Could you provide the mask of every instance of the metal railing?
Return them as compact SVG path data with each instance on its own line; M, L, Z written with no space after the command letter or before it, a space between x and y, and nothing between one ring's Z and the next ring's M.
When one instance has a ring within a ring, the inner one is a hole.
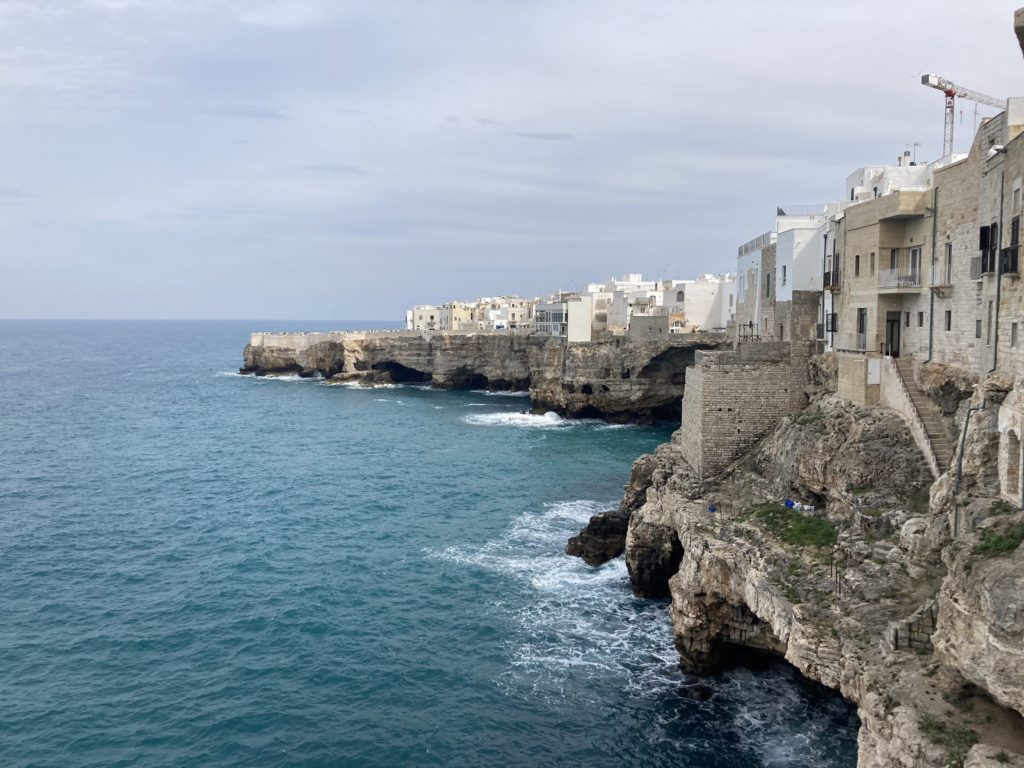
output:
M947 286L952 284L952 262L943 265L938 263L932 264L931 268L930 285L935 286Z
M868 351L868 333L840 333L838 336L837 348L850 351Z
M1018 274L1018 252L1019 246L1014 245L1002 249L1000 256L1000 273L1005 274Z
M826 271L823 276L823 284L824 288L832 290L837 290L840 288L841 280L841 274L837 269L832 271Z
M800 205L783 205L777 206L777 215L781 216L804 217L822 217L828 214L828 204L802 204Z
M775 233L769 231L745 243L738 248L738 255L742 256L753 251L762 249L772 244L772 237Z
M921 272L920 268L898 268L894 269L889 269L879 270L878 275L878 288L919 288L921 285Z

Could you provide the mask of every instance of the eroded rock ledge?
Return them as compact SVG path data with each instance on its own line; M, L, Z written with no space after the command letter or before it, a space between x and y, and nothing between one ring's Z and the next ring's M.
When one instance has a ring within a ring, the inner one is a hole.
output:
M451 389L529 390L535 411L552 411L571 417L650 422L665 419L678 420L685 381L685 368L693 363L696 350L714 349L726 343L724 334L708 333L668 335L649 341L630 341L622 338L567 346L562 339L514 334L380 333L254 333L244 352L241 372L258 375L297 374L301 376L320 376L337 383L354 381L369 385L385 383L420 383Z
M954 480L947 474L935 483L906 426L887 409L859 407L823 389L805 411L786 419L717 483L700 483L675 441L638 460L621 509L631 512L624 551L634 590L641 595L669 594L675 640L683 667L699 673L715 670L728 650L765 651L783 657L805 676L838 691L857 706L861 718L858 764L861 768L1024 765L1024 550L1011 547L1015 535L1024 533L1024 514L999 501L990 466L998 429L990 406L1005 394L1005 381L981 385L976 400L986 397L990 409L973 414L964 458L959 515L969 514L977 528L950 540ZM786 498L814 507L813 511L790 510L778 502Z

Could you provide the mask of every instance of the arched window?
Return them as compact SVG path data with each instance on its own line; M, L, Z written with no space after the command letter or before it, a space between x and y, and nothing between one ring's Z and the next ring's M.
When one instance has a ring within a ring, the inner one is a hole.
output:
M678 290L676 294L676 302L683 302L684 300L684 290Z

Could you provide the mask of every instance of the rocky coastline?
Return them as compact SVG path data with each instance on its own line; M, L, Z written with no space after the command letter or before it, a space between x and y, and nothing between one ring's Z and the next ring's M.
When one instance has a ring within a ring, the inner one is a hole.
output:
M529 391L535 412L552 411L567 417L648 422L679 419L686 367L692 365L697 350L717 349L727 343L724 333L667 334L647 340L612 339L568 346L563 339L506 333L340 333L288 334L255 333L244 351L241 373L261 376L291 374L322 377L332 383L358 383L368 386L392 383L428 384L437 388Z
M935 367L918 372L926 388L959 428L970 417L963 453L936 482L906 425L887 408L858 406L836 395L833 362L826 356L814 361L815 382L806 409L787 418L719 477L701 480L686 462L680 442L682 433L635 463L620 507L612 515L597 516L566 550L598 565L602 553L624 552L634 592L640 596L669 596L674 638L684 670L700 674L713 673L725 664L767 653L785 659L807 678L839 692L859 708L858 768L989 767L1024 764L1024 549L1015 546L1024 535L1024 514L1001 500L993 467L998 444L996 410L1014 384L993 376L974 387ZM955 515L971 519L970 529L951 537ZM958 464L960 493L954 494Z

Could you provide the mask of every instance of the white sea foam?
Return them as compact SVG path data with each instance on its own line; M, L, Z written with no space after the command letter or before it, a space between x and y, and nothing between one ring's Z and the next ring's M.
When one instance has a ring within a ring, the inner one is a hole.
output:
M322 377L318 374L311 377L303 377L296 374L269 374L262 376L257 376L254 374L243 374L238 372L226 371L215 373L215 377L237 377L255 380L255 381L296 382L301 382L318 383L323 381Z
M517 390L503 391L477 390L471 390L473 393L480 394L487 396L506 397L515 397L522 398L530 396L530 392Z
M711 694L707 702L677 698L680 686L698 681L680 671L665 603L637 599L631 594L626 566L621 558L594 569L563 553L566 539L577 532L590 516L614 505L590 500L568 500L515 517L500 536L479 547L450 547L431 555L450 563L494 572L519 584L523 597L495 603L495 609L506 612L513 630L504 645L510 668L494 682L508 695L561 706L600 705L611 687L648 702L659 699L679 704L657 709L649 736L653 742L677 738L682 731L690 748L716 749L726 737L742 748L737 756L757 756L759 766L823 768L833 764L831 758L839 738L830 712L842 719L843 705L809 701L789 669L781 666L762 673L739 669L700 682Z
M508 411L483 414L473 414L462 417L463 421L468 424L480 426L507 426L550 429L563 428L573 426L573 422L564 419L554 412L547 412L541 415Z

